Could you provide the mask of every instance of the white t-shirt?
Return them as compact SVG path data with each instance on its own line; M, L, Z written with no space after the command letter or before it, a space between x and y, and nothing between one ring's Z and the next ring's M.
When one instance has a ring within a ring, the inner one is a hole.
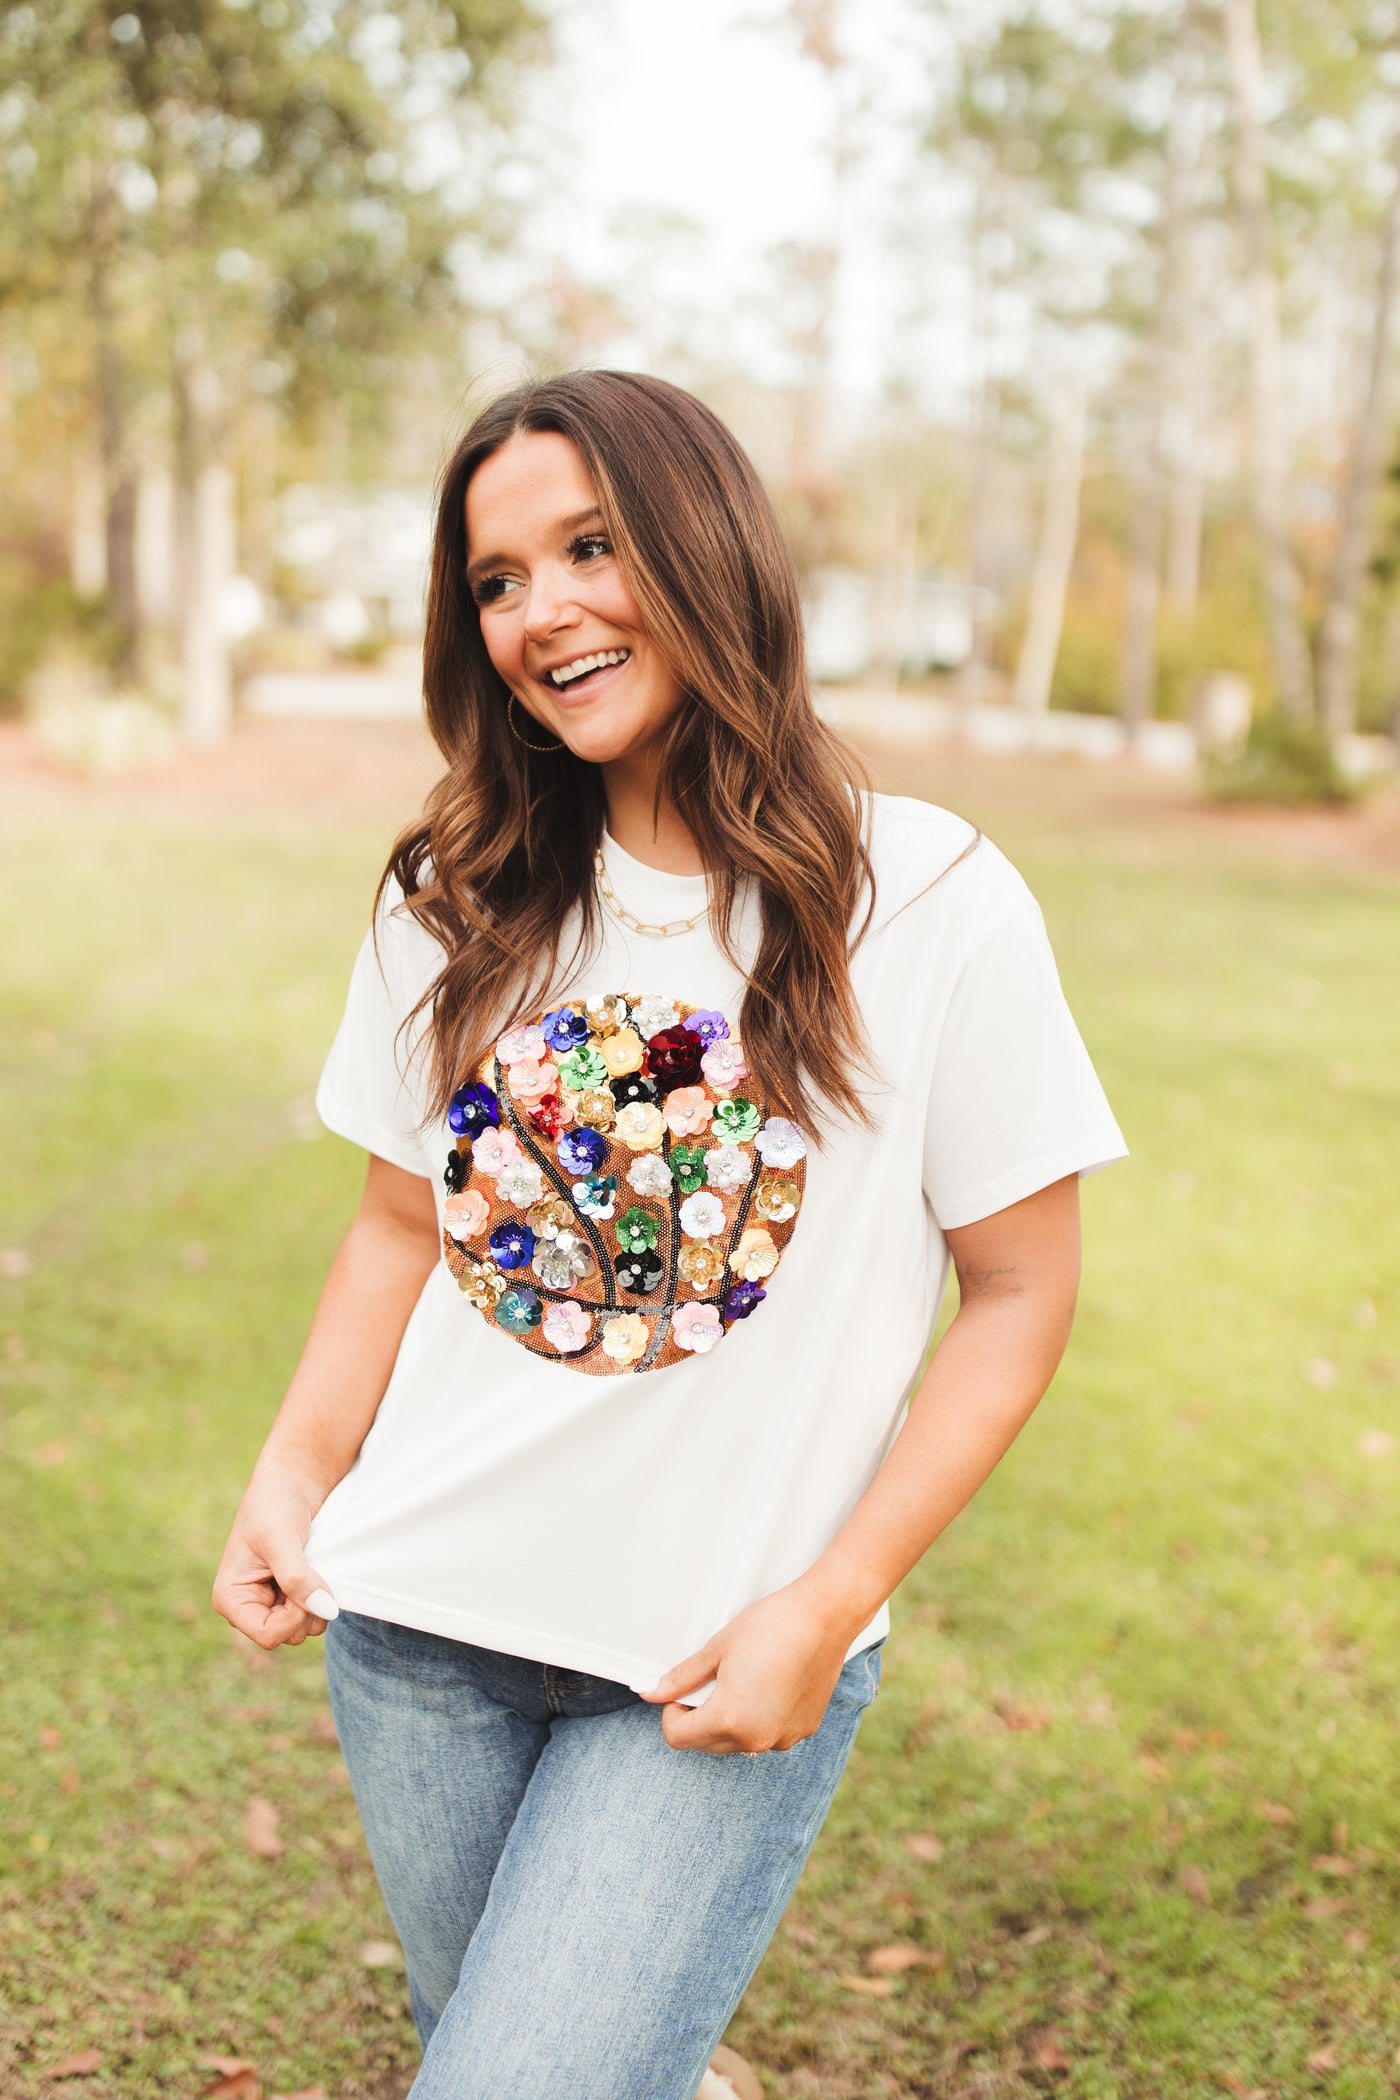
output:
M800 1575L818 1558L866 1490L892 1442L938 1313L950 1263L944 1233L1125 1155L1125 1146L1064 1000L1040 912L1018 873L988 840L975 845L963 820L919 801L874 797L871 839L878 893L873 921L851 968L879 1074L873 1131L837 1122L818 1146L751 1097L736 1036L744 982L700 925L680 936L635 935L605 911L598 940L544 1012L523 1015L458 1097L457 1123L425 1126L416 1064L400 1025L441 964L440 947L402 908L381 914L378 956L367 938L316 1099L327 1127L435 1186L445 1248L409 1320L390 1382L358 1458L314 1520L306 1553L345 1609L646 1688L752 1602ZM704 909L705 881L648 869L605 839L605 867L617 898L637 919L670 924ZM751 904L739 918L740 954L754 954L758 916ZM884 1610L851 1651L884 1635Z

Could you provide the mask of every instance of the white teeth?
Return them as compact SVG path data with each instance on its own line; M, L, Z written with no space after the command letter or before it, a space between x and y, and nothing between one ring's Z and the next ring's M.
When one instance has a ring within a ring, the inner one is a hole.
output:
M549 675L556 687L561 687L598 668L609 666L625 661L630 653L626 649L582 657L565 666L554 669Z

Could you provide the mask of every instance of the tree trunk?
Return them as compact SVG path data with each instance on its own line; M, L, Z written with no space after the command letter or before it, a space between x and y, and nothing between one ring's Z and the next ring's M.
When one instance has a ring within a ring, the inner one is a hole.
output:
M104 563L109 614L116 632L115 670L119 676L130 676L137 664L140 635L136 585L135 540L136 482L129 455L126 383L117 342L105 248L105 226L100 218L94 220L90 292L95 334L95 375L102 476L106 502Z
M1086 395L1082 374L1076 370L1067 377L1048 471L1041 528L1032 574L1028 620L1014 682L1014 705L1037 715L1048 708L1063 626L1065 605L1077 539L1084 454Z
M183 672L182 729L192 743L210 745L224 740L232 723L232 686L228 644L222 628L223 599L235 566L236 540L233 473L214 452L201 406L211 387L210 375L197 368L187 369L177 364L175 382L176 481L175 504L180 561L179 618Z
M1161 465L1156 453L1155 422L1146 439L1145 453L1134 488L1124 653L1122 711L1126 738L1130 745L1137 741L1143 725L1155 715L1158 656L1157 628L1159 611L1163 505Z
M1195 612L1199 601L1205 482L1202 470L1190 453L1191 444L1199 441L1199 433L1183 429L1181 446L1169 471L1166 501L1165 592L1168 604L1175 611L1189 615Z
M1251 321L1253 486L1256 527L1262 558L1269 629L1280 706L1293 720L1309 719L1313 710L1312 669L1299 612L1299 584L1286 533L1286 485L1280 361L1281 333L1278 283L1273 263L1264 165L1261 108L1262 61L1255 0L1225 0L1225 22L1235 120L1235 187L1243 234Z
M1383 223L1366 384L1353 441L1344 498L1340 534L1322 632L1319 689L1320 712L1330 734L1336 737L1354 731L1356 718L1361 599L1371 549L1375 500L1382 465L1388 386L1388 374L1400 235L1400 140L1395 153L1395 179Z
M143 624L164 627L171 622L175 597L172 574L174 558L173 490L170 472L163 466L147 464L139 476L136 525L137 589Z
M105 592L107 581L105 528L106 510L100 460L84 447L74 462L71 492L70 534L70 571L73 588L80 598L97 599Z

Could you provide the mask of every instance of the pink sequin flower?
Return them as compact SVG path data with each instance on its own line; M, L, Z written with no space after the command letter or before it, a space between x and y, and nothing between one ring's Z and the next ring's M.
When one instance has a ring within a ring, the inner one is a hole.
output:
M444 1212L444 1220L448 1233L457 1240L465 1240L482 1232L489 1221L491 1210L490 1202L479 1189L470 1188L447 1197Z
M509 1069L508 1077L511 1094L518 1101L532 1106L546 1096L557 1091L559 1080L558 1069L552 1061L544 1061L531 1057L512 1064Z
M678 1307L672 1321L671 1331L672 1337L678 1347L689 1352L705 1354L723 1339L724 1330L717 1307L707 1304L688 1302Z
M526 1060L539 1060L546 1057L549 1050L542 1030L538 1025L528 1024L513 1028L501 1037L496 1046L496 1054L502 1065L508 1067Z
M674 1135L685 1136L697 1134L709 1128L713 1105L702 1086L688 1086L676 1089L666 1097L663 1109L666 1124Z
M513 1132L506 1129L488 1128L473 1145L472 1164L488 1177L495 1177L523 1156L519 1142Z
M750 1075L740 1042L732 1038L714 1043L704 1051L701 1062L705 1078L719 1091L727 1091L740 1083Z
M566 1300L548 1306L544 1314L542 1326L545 1337L560 1354L570 1354L582 1349L589 1340L593 1318L574 1301Z

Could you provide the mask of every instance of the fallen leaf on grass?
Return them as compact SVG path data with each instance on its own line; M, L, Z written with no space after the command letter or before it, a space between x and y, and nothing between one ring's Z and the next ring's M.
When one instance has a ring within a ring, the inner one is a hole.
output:
M1266 1800L1262 1800L1255 1804L1255 1812L1263 1820L1278 1827L1295 1827L1297 1819L1293 1811L1284 1805Z
M75 1769L69 1768L62 1773L59 1784L62 1792L68 1796L74 1796L80 1791L81 1785L80 1775Z
M318 2085L311 2088L302 2089L295 2093L272 2094L269 2100L327 2100L324 2088Z
M41 1748L48 1750L56 1749L62 1745L63 1738L61 1730L53 1726L44 1726L39 1729L37 1738Z
M1234 2100L1269 2100L1267 2089L1251 2087L1246 2079L1236 2073L1220 2073L1219 2082L1225 2090L1234 2096Z
M1191 1901L1202 1907L1209 1907L1212 1901L1210 1887L1206 1874L1199 1865L1192 1863L1182 1867L1180 1877L1182 1889Z
M73 2077L82 2077L90 2075L101 2067L103 2060L101 2052L94 2048L75 2053L61 2060L41 2075L47 2080L61 2080Z
M370 1968L403 1967L405 1961L397 1943L381 1940L371 1940L363 1945L360 1951L360 1960L363 1965Z
M895 1985L889 1978L865 1976L847 1973L839 1975L836 1980L841 1987L852 1992L876 1998L887 1998L894 1995Z
M339 1739L332 1713L322 1710L313 1715L311 1726L312 1737L317 1743L331 1747L337 1747Z
M261 2100L262 2087L258 2076L251 2067L240 2072L219 2078L207 2089L201 2100Z
M1064 2049L1062 2037L1056 2029L1046 2031L1038 2040L1035 2052L1035 2062L1038 2068L1045 2071L1069 2073L1073 2067L1071 2059Z
M999 1721L1010 1732L1040 1732L1050 1729L1054 1716L1044 1710L1007 1706L997 1709Z
M69 1454L68 1444L63 1440L57 1439L44 1443L34 1454L32 1463L42 1468L51 1468L65 1463Z
M1313 1857L1310 1863L1312 1871L1321 1875L1334 1878L1344 1878L1356 1872L1355 1864L1351 1859L1338 1855L1320 1854Z
M1145 1777L1155 1782L1161 1782L1167 1775L1167 1767L1163 1760L1149 1752L1139 1752L1137 1761Z
M1312 2052L1307 2059L1307 2068L1311 2071L1317 2073L1332 2071L1339 2068L1339 2060L1335 2050L1329 2046L1324 2046Z
M1345 1935L1344 1943L1348 1950L1356 1953L1363 1952L1367 1949L1370 1943L1369 1933L1359 1928L1354 1928Z
M921 1966L936 1970L946 1967L948 1958L945 1952L906 1944L895 1944L875 1950L866 1958L866 1968L876 1973L897 1974Z
M212 2070L224 2077L235 2077L255 2071L255 2065L251 2060L213 2054L198 2057L197 2061L201 2068Z
M278 1857L285 1849L285 1845L279 1834L277 1809L263 1797L252 1797L245 1810L243 1820L243 1836L248 1850L256 1856L266 1858Z
M1319 1897L1311 1900L1303 1906L1303 1914L1310 1919L1323 1920L1332 1918L1346 1911L1351 1907L1349 1899Z
M941 1840L932 1832L917 1832L904 1835L902 1842L905 1850L915 1859L925 1863L936 1863L942 1859L945 1849Z

